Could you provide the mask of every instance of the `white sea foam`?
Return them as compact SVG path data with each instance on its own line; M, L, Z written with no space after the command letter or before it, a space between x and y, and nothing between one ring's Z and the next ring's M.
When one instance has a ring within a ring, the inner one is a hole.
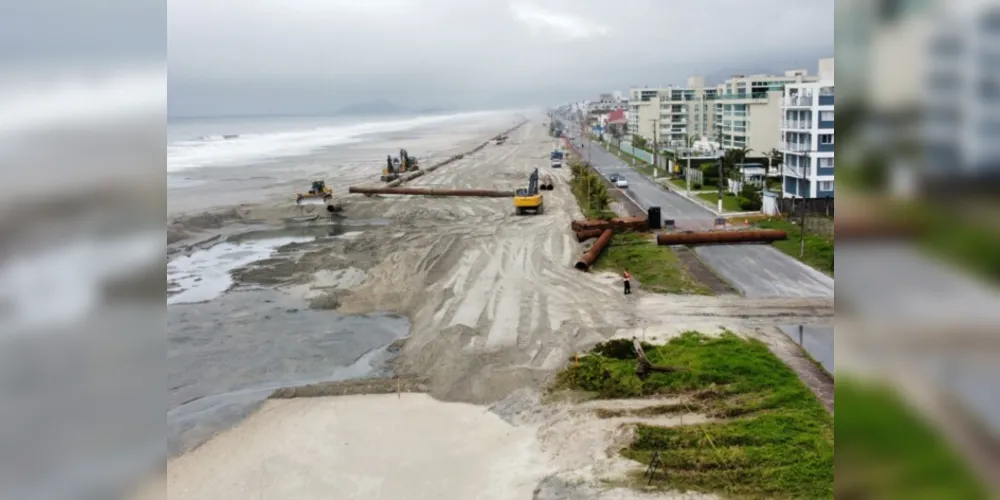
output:
M376 133L399 132L447 122L488 119L494 115L506 114L510 112L476 112L422 117L331 126L325 126L267 133L244 133L236 129L225 133L238 136L226 139L221 135L208 135L197 138L172 142L168 146L168 172L203 167L220 167L241 166L253 162L265 162L282 158L306 155L326 147L360 142L363 135Z

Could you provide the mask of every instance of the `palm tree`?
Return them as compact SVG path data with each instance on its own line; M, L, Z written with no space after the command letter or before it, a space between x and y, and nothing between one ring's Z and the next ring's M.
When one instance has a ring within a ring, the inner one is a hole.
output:
M770 174L772 167L781 167L783 163L783 155L777 148L773 148L766 153L768 160L768 174ZM783 174L779 176L781 188L781 196L783 199L784 191L784 179Z
M690 176L692 149L695 142L698 140L698 136L693 134L685 137L686 154L687 158L687 163L685 172L686 186L686 190L690 196Z

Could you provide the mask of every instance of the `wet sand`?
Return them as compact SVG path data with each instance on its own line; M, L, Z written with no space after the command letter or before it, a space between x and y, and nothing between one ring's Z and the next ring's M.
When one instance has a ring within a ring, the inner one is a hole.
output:
M661 341L687 330L719 331L723 328L771 339L774 348L790 350L791 341L776 329L780 324L828 321L833 303L804 300L762 305L737 297L671 297L646 294L638 282L631 297L621 296L616 275L575 271L573 263L583 249L568 227L581 214L568 187L569 169L548 169L548 155L554 143L538 118L512 133L505 146L490 146L412 182L416 186L511 190L525 186L532 168L554 176L556 190L545 193L545 215L516 216L510 199L345 196L341 200L347 219L387 219L388 225L345 237L289 244L272 257L234 271L240 284L267 286L345 315L388 313L410 318L410 334L395 365L397 373L424 376L429 395L321 397L292 401L269 401L250 419L168 465L168 492L172 498L242 498L263 493L282 498L423 498L421 488L449 488L469 495L438 494L432 498L526 498L549 498L649 498L644 493L608 487L605 481L622 481L637 465L616 455L628 443L632 422L598 421L593 409L569 403L541 404L540 391L573 354L608 338L650 335ZM288 208L260 204L232 209L216 227L221 228L281 220ZM357 287L329 290L330 274L349 268L364 274ZM655 498L709 498L713 496L662 492ZM448 402L491 404L500 421L485 408ZM268 483L259 483L260 470L269 470Z

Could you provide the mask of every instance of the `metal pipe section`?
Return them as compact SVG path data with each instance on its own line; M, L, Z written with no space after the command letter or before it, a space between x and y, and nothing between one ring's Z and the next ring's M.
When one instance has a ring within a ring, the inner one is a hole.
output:
M588 271L590 267L596 260L607 245L610 243L613 233L611 229L605 229L595 243L581 256L580 260L576 263L575 268L582 271Z
M602 230L607 229L612 229L618 232L629 230L636 231L645 231L649 229L648 220L646 217L629 217L627 218L617 218L609 220L577 220L572 222L571 227L574 231L580 231L596 229Z
M684 245L749 242L768 243L775 241L787 239L787 233L783 231L770 229L760 229L758 230L734 231L683 232L661 233L657 235L657 244L662 245Z
M447 189L425 188L385 187L375 187L353 186L349 188L349 193L368 194L404 195L427 196L445 196L468 197L482 197L509 198L514 196L514 192L510 191L498 191L474 189Z
M589 229L591 230L576 231L576 235L578 242L582 242L594 238L599 237L603 232L603 230L597 229Z

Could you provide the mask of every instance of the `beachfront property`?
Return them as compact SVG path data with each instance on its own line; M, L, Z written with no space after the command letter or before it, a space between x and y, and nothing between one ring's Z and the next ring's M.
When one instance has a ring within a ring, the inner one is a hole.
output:
M637 135L645 138L651 142L654 137L654 124L659 117L660 103L659 95L660 91L658 89L642 88L643 89L633 88L630 92L628 103L629 114L628 115L628 131L629 135Z
M921 139L924 146L925 172L933 176L976 179L986 177L996 178L1000 170L1000 141L995 140L1000 130L1000 113L996 104L1000 101L1000 81L995 77L1000 71L1000 58L996 49L996 40L1000 39L1000 9L986 6L962 11L955 10L939 16L928 37L931 43L925 44L925 60L922 93L936 98L923 100L919 103L924 112Z
M781 144L781 124L783 92L786 86L808 83L818 81L819 77L809 75L807 70L800 69L787 71L782 75L735 75L716 88L716 93L713 99L714 127L713 131L716 137L721 137L722 148L750 148L751 154L762 155Z
M819 82L789 84L785 86L780 108L781 116L781 151L783 158L781 176L783 196L789 198L812 198L833 197L834 188L834 59L820 60Z
M736 75L715 86L706 85L705 78L698 76L689 77L684 87L631 88L629 131L670 149L683 148L690 136L721 142L723 148L748 148L758 155L779 147L781 141L781 105L783 88L787 85L816 82L820 77L809 75L807 70L790 70L781 75Z

